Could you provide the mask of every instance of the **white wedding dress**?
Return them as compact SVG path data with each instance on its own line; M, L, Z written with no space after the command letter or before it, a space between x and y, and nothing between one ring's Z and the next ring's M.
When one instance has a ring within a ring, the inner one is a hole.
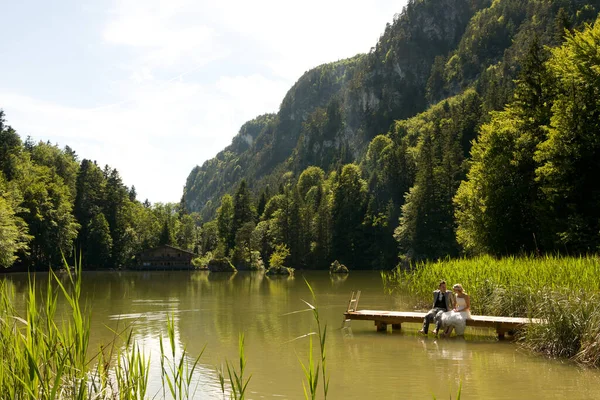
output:
M442 323L442 327L453 327L455 330L457 335L463 335L465 330L466 324L466 320L471 317L470 310L465 310L466 306L466 300L460 297L456 297L456 308L462 311L455 311L453 310L443 313L441 319Z

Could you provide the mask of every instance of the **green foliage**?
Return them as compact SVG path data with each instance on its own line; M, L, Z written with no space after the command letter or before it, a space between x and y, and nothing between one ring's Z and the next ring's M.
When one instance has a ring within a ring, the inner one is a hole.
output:
M483 126L479 137L471 152L472 166L455 199L459 241L466 250L474 253L513 254L519 251L566 249L576 252L596 251L600 243L600 214L596 211L600 200L600 191L594 171L600 170L598 162L599 147L593 133L599 129L596 116L600 111L596 101L600 85L595 65L599 62L595 49L600 43L600 24L596 23L595 27L580 33L568 34L564 46L553 50L549 60L544 63L545 55L534 40L528 54L521 77L517 82L514 100L502 112L492 115L492 120Z
M19 184L23 198L20 206L22 211L18 214L26 223L33 238L30 243L30 251L28 256L24 257L24 261L27 265L36 266L45 266L60 265L62 260L62 254L71 254L73 247L73 241L76 237L79 226L72 212L69 189L64 184L63 180L48 167L33 164L24 170L18 184Z
M233 201L231 196L225 195L221 200L221 205L217 211L217 223L219 238L220 242L225 246L225 251L228 253L234 246L233 226L234 214Z
M198 228L194 219L191 214L184 214L179 218L179 222L178 231L176 234L175 242L177 247L181 248L186 250L193 251L197 245Z
M15 179L19 173L21 160L23 149L22 142L19 136L11 126L6 125L4 111L0 109L0 170L9 181Z
M235 240L235 245L232 256L232 263L239 269L250 269L251 263L251 237L256 225L253 221L250 221L245 223L237 230Z
M600 202L600 184L596 173L600 170L600 146L598 139L600 108L598 101L600 90L600 58L597 49L600 44L600 20L592 27L587 25L585 31L567 35L565 44L561 47L552 50L552 55L547 66L557 82L557 91L552 110L552 115L546 140L540 144L535 159L538 163L537 175L545 198L548 202L558 242L571 250L580 251L598 250L600 243L600 213L598 209Z
M18 208L21 201L19 195L18 189L14 188L9 191L8 185L4 180L2 174L0 174L0 267L10 267L18 258L20 253L25 255L28 249L28 244L32 237L28 233L28 228L23 219L17 216Z
M361 172L360 167L352 164L348 164L343 167L333 189L333 195L331 211L333 232L332 233L332 256L349 266L350 268L359 266L362 257L361 250L362 231L361 226L366 210L366 200L367 192L366 183L361 177Z
M89 248L86 254L90 257L90 265L101 267L109 267L113 248L113 241L110 235L110 231L108 223L105 217L102 213L97 213L89 223L87 228L88 234L88 239L87 243Z
M600 331L599 327L600 319L600 309L597 295L577 291L557 296L546 296L543 301L536 305L535 315L541 317L546 323L533 325L527 329L525 342L526 346L536 351L553 357L572 358L579 362L595 367L600 366L600 353L597 342Z
M462 183L455 199L458 226L457 235L458 241L468 252L502 254L536 250L546 242L538 210L541 206L538 186L535 180L535 165L533 158L538 145L546 137L545 127L549 122L552 94L551 79L543 62L545 55L534 39L516 87L514 100L504 111L493 114L490 122L482 126L480 134L471 151L472 164L466 181Z
M212 251L216 249L218 242L218 230L217 221L210 221L203 224L200 230L200 244L199 253L204 254Z
M385 280L390 288L400 287L416 295L425 304L429 304L432 288L436 287L441 278L450 283L461 283L470 294L473 314L490 315L517 316L523 317L532 316L536 310L534 306L537 297L542 293L553 292L566 294L583 292L592 294L600 290L600 282L595 278L600 271L600 262L596 256L568 257L552 256L538 257L530 256L516 257L512 256L499 259L488 255L465 259L453 259L418 263L411 269L398 269L392 274L384 274Z
M307 196L310 190L323 184L325 174L323 170L318 167L312 166L305 169L300 175L298 179L297 188L301 198L305 201L308 201Z
M283 170L293 168L297 173L312 165L328 171L341 165L358 161L356 156L364 153L370 139L388 130L395 120L407 118L425 110L427 103L425 99L426 87L432 64L436 57L443 56L456 47L470 19L479 9L489 6L489 1L445 0L438 4L420 1L409 3L404 11L395 16L393 23L386 26L385 31L370 53L316 67L302 75L282 100L279 113L260 116L244 124L230 145L214 158L193 169L188 177L184 193L190 211L206 211L207 219L212 219L219 199L226 193L232 194L242 179L252 183L251 190L257 195L268 185L275 188Z
M271 268L280 268L285 267L285 259L289 256L290 252L286 245L281 244L276 246L274 251L269 260L269 264Z
M238 230L245 224L255 220L255 213L253 209L252 199L245 180L242 180L233 199L233 219L231 228L232 232L231 234L235 237Z

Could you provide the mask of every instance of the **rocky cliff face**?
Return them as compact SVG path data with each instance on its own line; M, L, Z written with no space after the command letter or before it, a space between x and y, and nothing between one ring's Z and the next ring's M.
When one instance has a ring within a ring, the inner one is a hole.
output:
M191 211L201 211L206 218L212 217L222 195L233 190L241 179L246 179L255 194L268 185L275 189L286 170L298 174L309 165L316 165L328 170L340 164L356 161L362 157L370 140L377 135L388 132L394 121L408 118L426 110L430 105L475 85L484 97L487 90L498 100L491 107L501 107L508 98L525 42L533 35L541 35L543 45L556 35L556 17L560 8L568 7L573 25L587 6L597 9L597 2L532 0L412 0L391 24L387 24L381 37L369 53L333 63L319 66L305 73L287 93L277 114L263 115L243 125L231 144L214 158L193 169L188 177L184 192L186 204ZM498 95L498 87L502 87L505 92Z

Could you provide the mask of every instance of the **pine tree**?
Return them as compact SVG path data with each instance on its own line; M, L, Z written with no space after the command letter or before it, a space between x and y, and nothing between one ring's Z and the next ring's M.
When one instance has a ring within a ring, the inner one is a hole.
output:
M600 90L600 79L598 74L600 38L600 18L592 28L588 26L585 31L567 35L565 44L561 47L552 50L552 55L548 63L548 68L555 79L558 88L552 111L550 126L546 140L539 145L539 149L535 157L540 166L537 170L537 177L553 218L553 224L557 242L571 251L585 252L597 250L600 243L600 182L597 175L600 170L600 105L598 101Z
M170 227L168 220L165 220L163 223L159 238L159 240L158 244L161 245L171 245L172 243L172 235Z
M226 193L221 200L221 205L217 211L217 223L220 243L222 243L225 249L227 254L234 246L235 237L232 235L233 231L233 224L234 214L232 197Z
M333 258L350 267L360 267L364 254L360 245L364 244L362 235L363 233L362 224L366 209L367 192L366 183L361 177L361 171L359 167L352 164L348 164L343 167L333 190L333 199L331 212L332 216L332 256Z
M9 191L7 183L4 182L3 173L0 171L0 267L8 267L12 266L14 262L18 261L20 254L27 254L28 248L28 243L32 238L28 233L28 228L23 219L18 217L15 213L19 210L20 194L16 187Z
M87 228L88 238L86 251L87 257L84 262L88 265L91 265L97 267L110 267L112 258L112 247L113 243L110 234L109 224L102 213L97 213L89 223Z
M255 217L254 211L252 207L252 199L245 180L242 180L233 198L233 219L231 227L231 237L234 238L237 233L237 230L241 228L245 223L254 221Z
M455 198L458 242L469 252L478 253L508 254L521 251L531 252L541 246L551 246L545 237L548 230L544 225L540 211L544 208L540 201L540 191L535 175L537 165L534 160L534 154L546 135L546 125L549 124L553 99L552 82L544 63L546 55L535 37L531 44L519 78L512 103L499 113L493 114L491 121L482 126L480 135L471 151L471 167L466 181L462 183Z

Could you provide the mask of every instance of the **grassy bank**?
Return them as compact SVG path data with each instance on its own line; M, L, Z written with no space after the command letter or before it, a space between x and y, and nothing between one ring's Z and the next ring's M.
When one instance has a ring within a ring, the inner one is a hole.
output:
M391 291L398 290L414 294L419 300L419 307L429 307L432 289L436 288L440 279L445 279L449 285L460 282L471 296L471 307L474 314L541 318L549 322L541 325L532 325L520 336L523 344L535 350L552 356L565 357L593 366L600 367L600 260L599 256L569 257L550 256L544 257L510 257L499 259L488 256L482 256L477 258L447 260L417 264L412 269L395 271L382 274L386 288Z

